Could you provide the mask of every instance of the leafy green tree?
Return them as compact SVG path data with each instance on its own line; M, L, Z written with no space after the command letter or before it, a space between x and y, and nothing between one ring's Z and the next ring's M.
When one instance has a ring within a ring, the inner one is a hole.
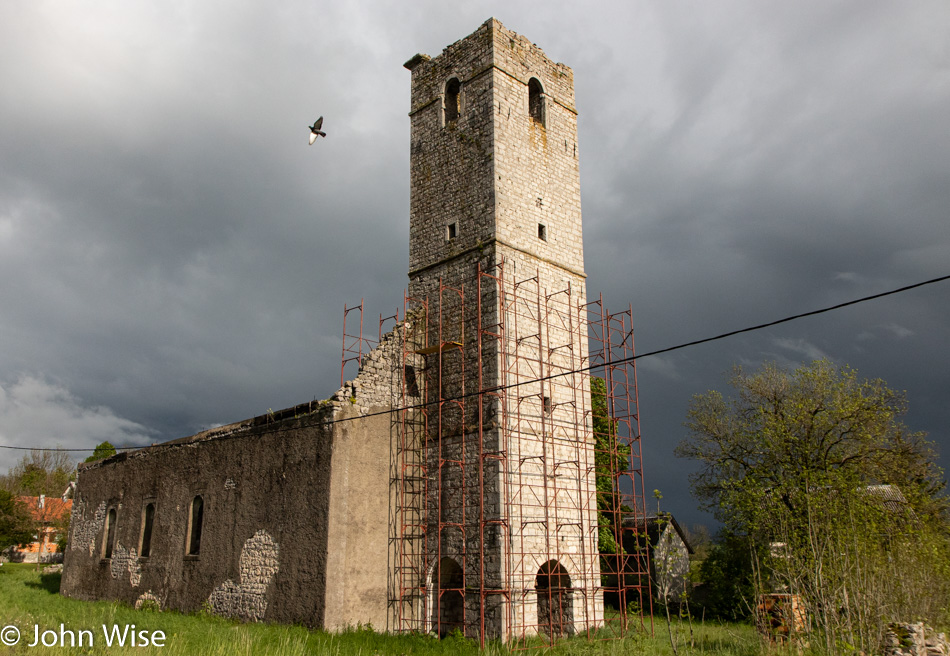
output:
M701 468L690 478L694 495L723 521L734 542L721 543L722 549L703 569L705 582L741 578L734 566L739 553L750 563L755 591L791 593L802 600L823 648L831 654L846 650L878 653L887 622L923 619L936 625L950 620L950 552L945 485L931 445L922 433L909 432L898 419L906 410L906 398L879 380L860 380L854 370L820 361L791 372L770 364L747 376L737 367L730 382L737 392L729 401L715 390L693 398L688 414L689 435L677 448L677 455L697 460Z
M693 552L690 556L691 563L701 563L708 555L713 545L713 538L708 527L700 523L696 523L691 526L684 528L687 540Z
M56 537L55 542L57 550L60 553L65 554L68 544L71 517L70 513L65 513L55 527L56 529Z
M19 476L19 486L22 491L32 496L36 496L46 492L48 472L41 467L33 463L26 463L23 468L22 472Z
M616 421L611 418L607 402L606 383L602 378L591 377L590 382L591 391L592 425L595 441L595 478L598 512L598 549L601 554L623 554L623 549L616 539L620 533L618 524L621 520L624 509L621 503L620 492L617 488L615 474L627 471L630 446L618 441Z
M59 497L75 475L75 466L64 451L39 450L33 449L18 462L0 482L0 486L16 495L37 496L42 495Z
M33 531L32 520L28 511L19 501L17 496L6 490L0 489L0 551L12 545L18 545L32 541Z
M888 388L882 380L859 380L854 370L821 360L791 373L770 363L749 376L737 367L730 381L738 394L730 401L714 390L693 398L688 413L689 436L675 449L678 456L697 460L701 469L691 476L692 490L703 506L733 528L741 529L756 512L778 501L789 511L801 516L809 490L828 486L851 487L875 484L897 484L919 517L942 518L947 507L941 470L934 463L933 445L925 440L925 434L909 432L897 419L907 410L904 395Z
M696 603L703 608L704 616L732 621L749 618L754 605L755 593L753 561L753 546L747 537L724 530L719 533L699 566L699 577L701 584L696 590Z
M62 495L69 483L75 476L75 466L64 451L32 450L0 480L0 488L4 489L15 497L20 496L34 497L33 510L27 510L30 537L26 542L33 542L32 535L40 535L50 528L54 528L61 537L67 533L69 519L68 514L63 517L58 516L55 504L45 503L40 507L37 497L44 495L50 499L55 499Z
M93 454L85 459L84 462L89 463L109 457L117 453L116 449L109 441L103 441L95 447Z
M633 580L627 581L624 572L633 567L630 558L640 558L642 554L625 555L623 531L627 529L622 524L625 515L630 513L631 509L623 504L618 474L629 470L630 446L618 437L617 421L610 416L606 382L593 376L590 380L592 411L592 423L595 445L595 481L597 504L598 534L598 551L601 555L600 566L602 582L606 588L616 590L633 584ZM614 591L605 595L605 603L620 608L621 599ZM627 542L627 546L640 543L638 539ZM643 527L634 527L633 531L639 531Z

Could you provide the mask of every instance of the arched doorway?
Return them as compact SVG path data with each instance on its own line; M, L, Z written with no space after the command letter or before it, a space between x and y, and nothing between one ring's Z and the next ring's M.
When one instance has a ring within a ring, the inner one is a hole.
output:
M557 560L552 560L543 564L538 572L536 580L539 632L555 637L566 635L573 635L574 631L572 590L570 576L564 567Z
M432 630L437 632L441 639L456 630L464 634L464 578L461 566L452 558L444 557L438 563L434 573L433 580L438 583L435 593L435 597L432 612Z

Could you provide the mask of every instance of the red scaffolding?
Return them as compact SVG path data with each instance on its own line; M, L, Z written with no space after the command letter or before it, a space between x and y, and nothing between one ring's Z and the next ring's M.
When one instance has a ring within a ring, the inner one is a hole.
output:
M352 307L344 306L343 321L343 342L341 364L341 378L340 382L341 388L345 381L345 367L350 362L356 362L358 369L361 364L365 346L367 352L374 347L376 343L369 339L363 337L363 311L364 299L361 299L360 304ZM347 327L348 313L359 310L358 327L353 326L354 320L350 318L350 326ZM380 327L382 327L382 319Z
M391 486L392 498L390 603L394 630L446 635L456 630L469 637L504 639L515 646L531 647L580 633L593 640L620 637L633 630L653 630L642 460L631 310L610 315L601 299L585 303L583 289L545 289L539 273L509 281L504 262L486 270L479 265L475 278L462 285L433 284L425 293L405 297L403 321L397 323L399 350L394 366L399 406L392 415ZM592 376L605 381L593 385L602 398L592 404ZM348 354L344 329L344 366Z
M639 625L652 631L652 597L650 585L650 547L648 539L635 356L632 305L626 311L610 314L601 297L586 304L590 339L588 368L590 375L603 381L604 407L608 421L605 429L595 432L596 443L595 458L611 463L600 479L609 478L609 485L598 485L597 502L598 512L605 518L600 523L607 528L611 545L601 547L600 559L606 597L614 597L616 607L623 609L639 609ZM618 631L627 631L629 618L622 614L618 618Z

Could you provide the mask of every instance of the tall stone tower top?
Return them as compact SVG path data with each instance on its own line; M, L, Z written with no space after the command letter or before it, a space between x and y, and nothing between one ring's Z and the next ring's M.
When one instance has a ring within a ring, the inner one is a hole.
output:
M508 260L512 251L584 278L576 120L572 70L566 65L552 62L541 49L492 18L488 20L469 36L450 45L437 57L418 54L404 64L412 72L411 111L410 288L435 275L451 275L450 263L473 252L502 247Z
M555 87L544 90L548 97L566 105L574 111L573 73L566 64L552 62L540 48L528 39L508 29L498 19L490 18L472 34L444 48L442 53L434 59L425 54L417 54L403 65L413 73L412 86L412 111L417 110L443 93L444 74L454 74L470 79L483 72L493 65L526 85L532 76L538 73L550 75Z

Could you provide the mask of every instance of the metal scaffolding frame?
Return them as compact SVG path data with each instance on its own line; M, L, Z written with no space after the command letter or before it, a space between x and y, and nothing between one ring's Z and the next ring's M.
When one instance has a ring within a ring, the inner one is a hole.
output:
M610 315L601 299L588 303L569 285L555 291L543 288L540 272L512 281L503 262L484 270L480 264L473 279L452 287L440 279L422 297L405 296L403 321L396 326L393 398L401 400L392 415L390 548L391 552L390 605L394 630L446 635L456 630L469 637L504 639L515 648L539 646L581 633L589 639L612 639L637 630L652 630L652 609L637 387L631 309ZM590 376L604 379L607 430L595 435ZM344 366L347 334L344 329Z
M343 323L343 341L341 363L341 374L340 385L343 386L345 381L345 368L348 363L356 362L358 369L361 365L365 346L368 353L378 342L363 337L363 313L364 299L361 299L360 305L350 307L344 304ZM353 329L353 320L350 318L350 327L347 326L348 313L359 310L358 328ZM382 328L382 319L379 326Z
M609 418L609 428L606 433L596 434L598 445L594 456L610 462L609 473L610 485L597 494L598 512L606 516L610 538L618 548L610 552L605 548L600 555L605 595L614 599L614 604L620 608L638 609L640 628L652 631L652 597L650 583L650 548L646 522L646 502L643 474L638 391L636 372L632 306L623 311L611 314L605 306L602 295L595 301L588 302L585 307L589 329L589 360L587 367L591 375L604 381L606 413ZM617 623L619 632L627 631L629 618L621 613Z

